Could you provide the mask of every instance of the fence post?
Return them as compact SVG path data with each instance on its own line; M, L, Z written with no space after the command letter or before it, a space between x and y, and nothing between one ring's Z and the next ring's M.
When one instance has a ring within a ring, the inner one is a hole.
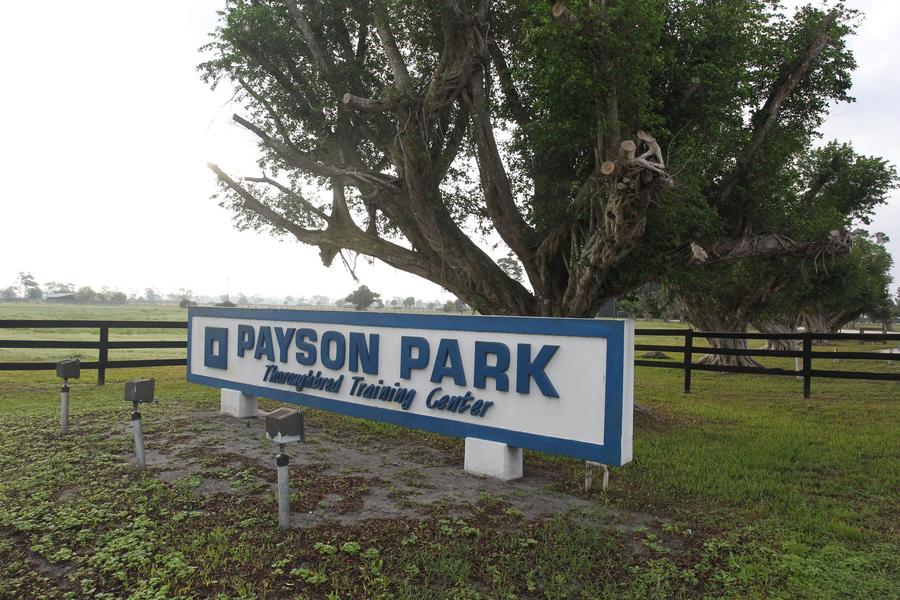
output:
M98 385L105 385L105 373L108 360L109 327L105 326L100 328L100 337L98 375Z
M684 365L684 393L687 394L691 392L691 376L692 354L692 348L693 330L689 328L685 334Z
M804 399L809 399L811 395L811 380L812 376L811 371L811 364L812 358L811 354L812 342L812 336L810 332L806 331L803 337L803 366L802 370L803 376L803 395Z

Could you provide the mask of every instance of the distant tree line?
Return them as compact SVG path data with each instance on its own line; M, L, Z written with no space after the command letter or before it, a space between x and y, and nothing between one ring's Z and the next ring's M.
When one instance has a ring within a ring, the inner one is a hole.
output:
M239 292L234 296L227 295L213 296L195 295L192 289L180 288L175 292L163 293L152 287L146 287L143 294L127 293L105 287L98 291L89 286L77 287L71 283L52 281L40 285L31 272L20 272L16 284L0 289L0 299L38 301L66 296L65 301L81 304L123 304L127 302L164 303L178 304L182 309L202 303L226 307L264 305L335 307L353 306L359 310L374 308L412 309L451 312L463 312L470 309L460 300L428 301L412 297L394 297L389 300L382 299L380 294L363 285L345 297L335 299L322 295L275 298Z
M19 272L16 284L0 290L0 297L7 300L18 299L33 300L31 301L57 297L61 295L71 295L71 301L77 303L92 303L123 304L128 301L128 296L123 292L104 287L99 292L88 286L76 288L74 284L55 281L50 281L41 286L37 281L32 272Z

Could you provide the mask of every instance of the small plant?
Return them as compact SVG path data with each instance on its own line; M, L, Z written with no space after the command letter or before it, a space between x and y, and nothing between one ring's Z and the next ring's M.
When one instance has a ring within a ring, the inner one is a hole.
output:
M322 542L318 542L314 545L314 549L318 551L322 555L332 555L336 554L338 550L336 546Z
M298 577L306 583L315 586L326 582L328 579L324 572L312 570L305 567L299 567L291 570L290 574L293 576Z
M361 548L360 544L354 541L346 541L341 547L341 551L347 554L354 555L360 552Z
M290 563L289 559L284 558L273 562L271 566L273 570L272 573L276 575L280 575L284 573L284 568Z
M373 560L377 559L380 555L378 549L374 548L367 548L361 555L363 559L368 560Z
M526 549L537 545L538 541L534 538L521 538L518 540L518 544L521 548Z

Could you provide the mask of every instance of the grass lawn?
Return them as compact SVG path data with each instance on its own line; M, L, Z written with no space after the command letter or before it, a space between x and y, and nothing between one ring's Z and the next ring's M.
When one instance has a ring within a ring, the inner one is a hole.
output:
M0 320L30 319L45 320L94 320L187 321L187 309L164 305L78 305L31 303L0 303ZM19 340L44 340L99 341L99 329L71 328L50 329L42 328L22 328L18 329L0 329L0 339ZM0 362L48 362L76 356L84 361L98 361L98 349L0 349ZM110 341L186 341L186 329L111 328L109 337ZM183 349L115 349L109 351L109 360L123 360L149 358L180 358L185 354Z
M634 462L612 472L609 491L582 492L583 462L526 451L526 478L522 483L498 485L462 475L460 441L308 410L309 443L291 450L295 527L285 532L276 529L273 448L262 439L258 421L247 427L235 419L216 417L218 391L185 383L183 367L109 371L106 387L97 387L91 372L73 386L70 435L58 435L58 383L50 373L0 373L0 598L695 598L900 598L898 531L900 511L900 386L891 382L813 380L813 399L803 401L795 378L694 373L694 394L682 395L678 370L637 368L635 400L650 412L636 415ZM156 376L159 403L144 410L150 469L134 470L128 421L131 407L122 401L122 382L138 376ZM865 364L867 369L895 368L880 361Z

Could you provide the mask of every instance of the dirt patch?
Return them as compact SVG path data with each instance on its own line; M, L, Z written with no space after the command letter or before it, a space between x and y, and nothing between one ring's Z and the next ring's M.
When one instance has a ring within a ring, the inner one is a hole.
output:
M77 567L72 561L63 561L51 562L41 555L31 550L21 533L0 527L0 536L12 540L15 549L21 557L27 560L34 572L38 574L53 578L65 590L72 589L67 577Z
M507 515L526 520L540 520L565 515L579 523L602 525L626 534L659 529L660 522L648 515L623 511L600 502L580 490L563 488L562 480L571 481L570 465L563 467L550 461L526 459L525 478L507 483L465 474L456 448L447 450L429 447L413 436L408 440L340 430L327 423L320 425L308 422L306 428L307 443L288 445L292 499L292 526L305 529L331 525L346 526L377 520L403 519L417 521L439 517L452 518L469 513L478 502L494 502ZM220 497L213 503L233 505L237 499L228 500L226 496L238 496L271 505L276 483L275 456L278 446L266 440L262 419L237 419L214 412L198 412L156 424L156 433L145 434L148 467L157 472L160 480L172 485L185 485L202 497ZM190 427L189 431L179 431L177 427Z

